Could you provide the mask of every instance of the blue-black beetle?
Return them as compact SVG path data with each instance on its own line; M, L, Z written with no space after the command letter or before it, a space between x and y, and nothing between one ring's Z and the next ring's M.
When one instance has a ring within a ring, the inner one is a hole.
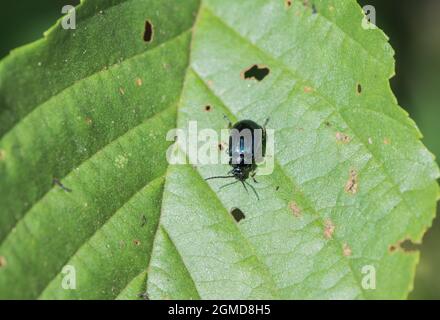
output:
M257 183L255 176L257 165L265 156L266 148L266 131L265 127L267 124L269 119L268 118L263 126L262 126L251 120L241 120L233 125L229 122L230 133L229 138L229 163L232 167L227 176L216 176L208 178L205 180L234 178L237 180L221 187L222 188L240 182L248 193L247 185L252 189L258 200L259 200L258 194L253 186L246 181L250 176L256 184Z

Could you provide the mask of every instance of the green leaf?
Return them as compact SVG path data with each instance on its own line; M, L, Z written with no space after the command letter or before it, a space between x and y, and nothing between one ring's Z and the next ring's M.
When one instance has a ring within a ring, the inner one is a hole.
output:
M83 2L77 10L77 30L63 30L59 24L47 33L45 39L15 51L0 64L0 206L0 298L138 299L144 292L149 299L192 299L227 298L232 299L367 298L405 298L411 289L419 253L403 251L398 244L406 238L418 243L434 217L439 191L436 181L440 174L432 156L420 141L421 133L396 102L388 83L394 71L393 52L381 30L363 30L362 11L354 0L299 2L286 5L281 0L213 1L100 0ZM203 181L206 177L226 174L228 165L168 165L165 154L171 144L164 137L173 127L186 128L190 120L198 120L198 128L225 129L224 113L233 120L252 119L260 123L270 116L269 129L275 129L275 167L272 175L258 176L257 192L262 200L258 201L238 184L218 191L222 181ZM242 72L254 65L265 65L271 72L261 81L241 77ZM76 269L76 290L62 289L67 264ZM375 267L377 288L372 290L365 287L365 266ZM154 34L151 43L142 39L147 20L152 24ZM237 207L246 215L238 224L229 212Z

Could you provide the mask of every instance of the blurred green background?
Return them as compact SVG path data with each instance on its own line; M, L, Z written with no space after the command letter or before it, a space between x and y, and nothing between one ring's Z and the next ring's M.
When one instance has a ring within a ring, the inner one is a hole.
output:
M439 122L440 116L440 0L357 0L362 5L373 5L376 9L377 18L376 22L378 26L386 32L396 53L396 76L390 81L401 106L405 108L416 122L425 136L424 142L435 155L440 159L440 127ZM53 25L54 21L61 17L61 9L65 4L77 5L79 0L40 0L36 1L22 0L15 0L2 4L2 9L0 13L0 58L6 56L11 49L41 38L43 32ZM435 272L440 269L440 219L436 219L433 226L425 236L421 251L421 261L417 272L414 291L409 296L413 299L440 299L440 278Z

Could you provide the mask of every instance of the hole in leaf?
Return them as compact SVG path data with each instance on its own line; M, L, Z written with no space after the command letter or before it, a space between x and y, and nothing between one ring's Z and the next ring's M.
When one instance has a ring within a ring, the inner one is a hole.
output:
M264 66L256 65L256 64L247 69L242 73L243 77L245 80L254 79L258 81L262 81L270 72L270 70L268 67Z
M415 243L410 239L407 239L400 243L400 247L404 250L402 251L409 252L417 251L420 249L420 245Z
M396 244L390 245L389 248L389 252L392 253L398 250L409 253L416 251L418 251L421 249L421 245L414 242L410 239L406 239L402 241L401 241Z
M145 27L143 39L146 42L151 42L153 39L153 33L154 35L153 26L152 24L148 19L145 23Z
M238 208L234 208L231 210L231 214L234 218L236 222L240 222L243 219L245 219L245 216L243 212Z
M207 112L211 111L212 108L211 105L206 105L204 109L205 109L206 113Z

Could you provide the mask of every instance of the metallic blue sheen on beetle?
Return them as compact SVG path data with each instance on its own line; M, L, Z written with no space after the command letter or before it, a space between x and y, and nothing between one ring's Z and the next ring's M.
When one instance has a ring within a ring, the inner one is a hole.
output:
M205 180L234 178L237 180L221 187L222 188L240 182L241 182L246 191L248 191L247 186L248 186L252 189L258 200L260 199L255 189L247 180L250 176L254 182L257 183L255 176L257 167L257 163L261 161L265 157L266 147L266 131L265 127L268 122L268 118L263 126L262 126L251 120L241 120L233 125L229 124L230 131L229 140L229 164L232 168L227 174L226 176L216 176L208 178Z

